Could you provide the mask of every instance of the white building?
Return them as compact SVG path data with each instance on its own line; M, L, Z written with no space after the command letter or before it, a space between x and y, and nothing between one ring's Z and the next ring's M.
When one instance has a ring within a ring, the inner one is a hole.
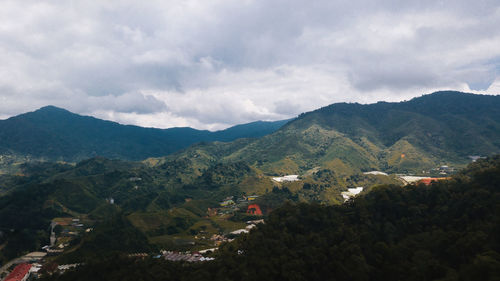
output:
M299 180L298 175L287 175L285 176L279 177L275 177L271 178L275 181L280 182L290 182L297 181Z

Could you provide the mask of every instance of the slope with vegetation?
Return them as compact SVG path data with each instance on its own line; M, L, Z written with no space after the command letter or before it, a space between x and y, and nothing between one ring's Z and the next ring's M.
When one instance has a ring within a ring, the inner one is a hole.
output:
M21 165L21 175L3 175L0 190L4 193L0 198L0 226L1 236L0 259L8 260L28 251L38 249L48 243L50 222L55 218L86 218L95 223L95 233L100 233L116 220L127 221L127 228L142 233L142 237L155 248L186 249L193 241L193 237L201 233L205 236L229 232L244 227L244 222L249 219L245 214L246 209L231 210L237 216L225 215L207 217L209 208L220 208L219 203L228 197L239 198L251 195L260 195L255 201L265 213L280 206L286 200L301 202L322 202L328 204L344 202L340 194L349 187L373 185L379 183L397 183L396 179L385 176L358 175L346 177L331 170L323 169L304 177L298 182L280 183L273 181L260 170L243 162L216 162L199 155L192 158L179 158L152 166L139 162L130 162L97 157L72 165L42 162ZM72 245L82 250L72 250L74 257L83 252L91 252L85 248L97 248L99 254L111 253L116 249L108 247L111 243L101 243L93 235L83 234L82 241ZM204 241L195 241L200 247L207 246ZM130 252L133 248L122 247L121 252Z
M402 187L390 185L374 188L370 193L354 199L343 205L325 206L314 204L287 204L271 213L265 224L221 248L217 253L215 261L198 264L180 263L149 259L140 261L118 256L100 261L93 260L80 268L61 275L50 276L45 280L497 280L500 275L500 156L491 159L478 161L448 181L434 183L430 186L420 185Z
M246 143L237 142L226 144L209 144L199 145L187 150L186 154L203 151L204 153L226 161L244 161L270 174L302 174L317 167L343 170L350 174L362 171L375 170L383 170L389 172L405 172L420 173L442 165L452 165L462 167L471 160L467 156L474 155L486 156L500 153L500 96L477 95L458 92L437 92L404 102L394 103L381 102L367 105L341 103L335 104L301 115L274 133Z

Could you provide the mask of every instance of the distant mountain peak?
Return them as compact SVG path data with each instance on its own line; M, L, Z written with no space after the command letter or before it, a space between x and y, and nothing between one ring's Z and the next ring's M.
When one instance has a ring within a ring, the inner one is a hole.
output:
M438 99L457 98L468 99L476 97L491 98L496 96L494 95L486 94L472 93L457 91L449 90L446 90L442 91L437 91L430 94L426 94L419 97L414 97L411 101L419 100L434 99Z
M413 98L415 99L426 98L441 97L439 98L446 97L459 97L474 96L475 94L458 91L446 90L442 90L444 91L438 91L428 94L423 95L419 97Z
M42 107L37 110L34 111L37 112L64 112L71 113L71 112L63 108L57 107L52 105L48 105L43 107ZM73 112L72 114L74 114Z

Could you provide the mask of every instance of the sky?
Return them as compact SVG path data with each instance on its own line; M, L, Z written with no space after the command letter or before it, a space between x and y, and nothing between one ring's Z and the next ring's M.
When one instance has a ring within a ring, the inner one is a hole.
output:
M391 0L369 1L220 0L132 1L35 1L1 0L0 5L0 119L35 110L46 105L55 105L83 115L89 115L119 123L161 128L189 126L200 129L218 130L232 125L261 120L281 120L337 102L373 103L379 101L400 101L445 89L488 94L500 94L500 1L424 1L401 1Z

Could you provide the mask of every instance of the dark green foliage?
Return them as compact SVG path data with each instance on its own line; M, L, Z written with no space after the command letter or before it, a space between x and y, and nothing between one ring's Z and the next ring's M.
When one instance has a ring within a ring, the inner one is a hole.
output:
M72 251L58 258L59 262L69 263L87 261L94 259L99 259L111 256L117 253L129 252L127 253L148 252L152 250L147 241L147 237L133 226L123 214L117 214L99 223L90 234L84 236L79 247L76 251Z
M120 177L128 179L128 174L122 170L134 168L135 164L113 161L100 158L96 158L81 163L74 167L65 165L45 163L34 163L23 165L22 170L26 175L22 177L12 175L10 184L12 191L0 197L0 229L6 237L7 244L1 251L6 258L13 258L25 252L39 249L48 243L50 221L56 217L65 217L80 213L85 214L89 213L95 218L107 217L113 214L111 210L101 211L107 208L101 206L106 204L105 198L115 194L113 188ZM133 207L140 208L143 206L134 206Z
M223 185L231 184L235 184L242 180L246 176L251 173L251 169L246 163L242 162L238 162L234 163L218 163L212 166L203 173L200 184L202 186L210 188L215 188L219 187Z
M55 174L64 172L73 168L73 165L64 164L49 162L27 162L20 165L21 172L25 176L30 177L30 180L34 181L49 177Z
M8 260L13 258L19 256L20 253L25 253L27 249L38 249L45 245L49 239L48 233L41 231L32 231L32 229L18 229L11 231L6 231L6 235L8 240L6 245L2 252L3 256Z
M254 202L260 206L263 213L266 214L279 207L285 203L289 201L296 202L298 201L298 195L291 192L287 187L279 188L275 186L270 192L263 195L256 199Z
M7 238L7 244L2 251L4 256L9 259L16 257L25 252L35 250L40 248L48 243L48 228L52 218L65 215L65 212L58 205L51 201L46 201L48 194L52 191L50 186L42 185L40 186L31 186L24 190L16 191L8 196L0 197L0 231L4 232Z
M50 221L57 217L70 217L87 216L102 227L111 218L123 214L127 216L134 213L144 213L154 226L158 220L166 219L149 229L150 221L145 223L135 221L145 234L151 236L189 233L189 228L207 214L207 209L218 205L221 199L233 193L233 188L237 194L242 192L232 187L248 174L252 174L250 167L243 163L225 164L214 164L206 169L198 176L194 171L191 161L182 159L166 163L157 167L151 167L138 163L96 157L81 162L74 166L44 163L33 163L23 166L24 176L3 176L6 194L0 197L0 227L2 241L8 241L3 248L4 242L0 243L0 254L8 259L18 256L28 251L36 250L48 243ZM120 251L127 252L134 250L133 245L124 244ZM167 217L167 209L180 208L180 212ZM111 239L121 240L120 236L110 236ZM142 236L143 242L147 244L148 237ZM195 188L189 188L185 182L189 183ZM109 203L112 197L114 204ZM229 191L223 189L227 185Z
M449 181L425 185L401 187L397 186L379 186L364 196L360 196L340 206L323 206L315 204L287 204L271 213L265 223L247 235L243 235L233 243L225 244L218 252L215 262L196 264L171 263L149 260L133 262L129 260L111 261L90 264L74 272L56 277L52 280L128 280L128 275L140 280L498 280L500 271L500 156L470 166L466 172Z
M62 276L55 275L50 277L42 278L42 280L96 280L94 281L107 280L133 281L142 280L185 280L196 281L211 280L216 272L210 272L205 270L205 266L196 265L186 266L186 264L155 259L149 257L143 260L139 259L130 258L120 255L114 255L113 257L107 258L105 262L97 261L90 261L85 268L89 270L71 270ZM187 270L191 271L189 274Z
M117 158L131 160L139 160L151 157L163 156L202 141L230 141L244 137L259 137L273 132L280 128L287 120L272 122L257 122L241 125L215 132L204 131L186 128L157 129L123 125L90 117L73 114L65 110L51 106L47 106L36 111L24 114L4 120L0 120L0 151L9 152L52 160L77 161L99 155L109 158Z

